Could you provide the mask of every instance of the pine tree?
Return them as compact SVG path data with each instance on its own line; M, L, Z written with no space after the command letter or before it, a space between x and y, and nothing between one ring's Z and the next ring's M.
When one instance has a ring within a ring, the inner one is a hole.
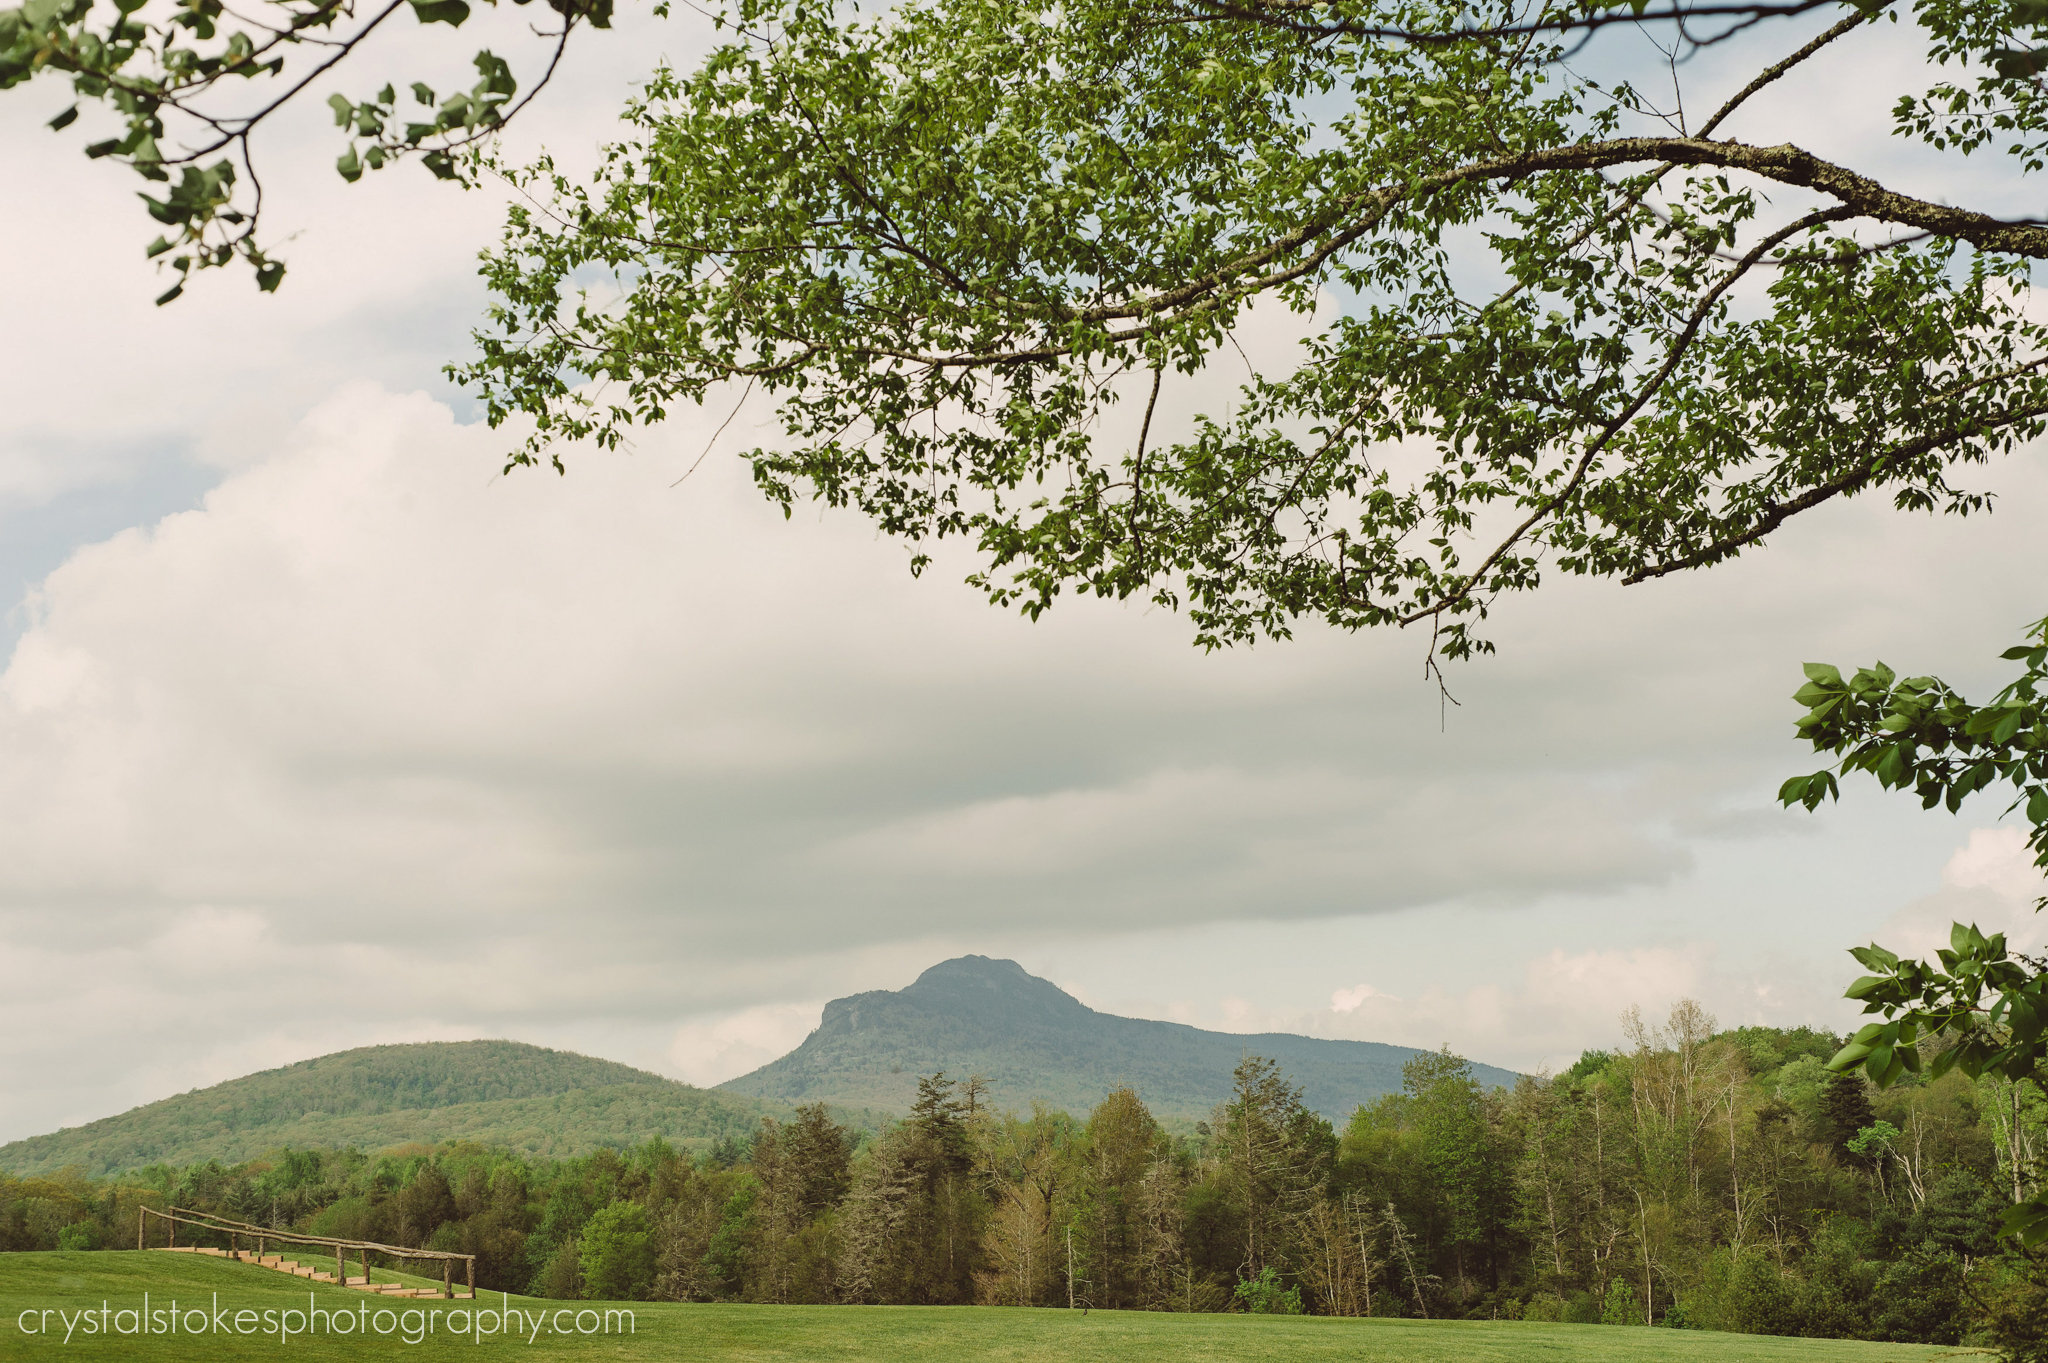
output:
M1865 1158L1849 1150L1848 1143L1856 1138L1860 1131L1872 1125L1876 1119L1864 1077L1859 1073L1838 1073L1830 1076L1820 1096L1820 1111L1827 1145L1841 1161L1860 1165L1867 1162Z

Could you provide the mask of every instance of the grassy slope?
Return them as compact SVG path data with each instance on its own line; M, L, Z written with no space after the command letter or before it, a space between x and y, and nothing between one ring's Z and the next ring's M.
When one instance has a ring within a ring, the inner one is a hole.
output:
M1577 1326L1171 1315L992 1308L875 1308L638 1304L633 1337L552 1338L482 1346L520 1357L766 1363L958 1363L962 1360L1077 1363L1337 1363L1901 1363L1956 1356L1958 1351L1925 1346L1778 1339L1705 1333ZM128 1360L236 1360L481 1357L475 1344L438 1335L419 1347L383 1340L186 1337L38 1340L18 1332L18 1314L26 1308L136 1305L146 1289L154 1306L171 1297L256 1309L304 1304L310 1290L329 1308L365 1300L360 1293L317 1287L260 1268L185 1255L126 1253L0 1254L0 1360L71 1356ZM513 1298L512 1304L553 1312L564 1304Z
M160 1161L176 1164L215 1159L231 1164L286 1146L380 1148L408 1142L469 1139L538 1156L565 1156L638 1143L657 1133L680 1145L750 1134L761 1114L782 1115L780 1104L699 1089L613 1062L511 1042L481 1041L362 1048L286 1066L163 1100L93 1123L0 1146L0 1168L25 1177L75 1166L96 1177Z

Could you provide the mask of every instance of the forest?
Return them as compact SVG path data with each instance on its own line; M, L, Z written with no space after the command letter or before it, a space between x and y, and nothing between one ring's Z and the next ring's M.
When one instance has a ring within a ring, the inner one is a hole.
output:
M2032 1082L1909 1077L1884 1091L1824 1066L1843 1038L1809 1029L1720 1029L1699 1005L1684 1001L1660 1024L1627 1014L1624 1049L1588 1052L1566 1071L1489 1089L1450 1051L1420 1054L1405 1067L1403 1090L1357 1108L1340 1128L1310 1109L1276 1062L1249 1055L1235 1069L1231 1099L1189 1130L1168 1131L1129 1087L1110 1090L1090 1113L994 1111L979 1077L925 1076L909 1116L870 1132L845 1128L820 1104L692 1157L661 1142L548 1161L468 1142L387 1150L286 1150L238 1165L155 1166L113 1178L0 1176L0 1249L132 1248L138 1204L178 1204L284 1229L475 1253L481 1285L557 1298L964 1304L1546 1320L1935 1343L1989 1342L2025 1358L2048 1313L2040 1265L1997 1234L2004 1211L2034 1194L2048 1105Z

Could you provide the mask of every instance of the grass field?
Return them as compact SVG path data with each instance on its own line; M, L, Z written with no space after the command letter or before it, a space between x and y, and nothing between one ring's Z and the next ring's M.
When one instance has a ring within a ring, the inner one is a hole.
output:
M1983 1354L1924 1346L1781 1339L1699 1332L1540 1324L1177 1315L986 1308L801 1307L635 1303L632 1335L553 1336L544 1317L536 1339L448 1337L448 1302L386 1301L223 1260L149 1252L0 1254L0 1360L90 1358L234 1363L238 1360L509 1357L586 1360L730 1360L757 1363L1019 1363L1052 1359L1062 1363L1322 1363L1521 1363L1908 1363ZM65 1345L61 1312L139 1308L146 1290L152 1310L219 1305L231 1327L237 1310L260 1329L263 1313L307 1308L309 1294L323 1311L441 1309L435 1333L413 1346L396 1336L86 1335L81 1323ZM566 1304L511 1297L510 1307L551 1317ZM22 1312L37 1326L50 1309L50 1336L22 1332Z

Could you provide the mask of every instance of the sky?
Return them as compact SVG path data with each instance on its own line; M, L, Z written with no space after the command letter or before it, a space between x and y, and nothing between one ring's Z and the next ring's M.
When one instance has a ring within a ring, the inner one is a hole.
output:
M1301 629L1294 641L1205 656L1184 619L1144 605L1068 600L1036 624L985 605L955 555L913 580L903 550L849 515L764 506L733 452L774 436L762 409L684 411L619 454L576 453L566 475L501 469L509 445L443 377L484 303L473 261L502 218L502 194L450 190L411 167L341 184L324 108L279 127L268 187L292 273L275 298L223 276L161 310L129 179L40 125L69 100L48 81L0 97L0 148L27 197L0 218L0 349L9 401L0 465L0 1142L286 1062L371 1043L501 1036L600 1055L701 1084L737 1076L800 1042L829 997L908 984L925 966L968 951L1015 959L1099 1009L1238 1031L1283 1030L1436 1047L1531 1072L1619 1041L1621 1012L1697 997L1725 1023L1848 1025L1849 944L1928 949L1958 916L2044 940L2027 906L2043 887L1996 803L1935 815L1856 783L1819 814L1777 808L1776 785L1818 764L1792 737L1800 662L1885 660L1984 691L2005 676L1995 656L2048 608L2048 467L2033 448L1969 476L2000 495L1990 518L1906 518L1868 500L1827 506L1725 568L1634 588L1559 579L1496 612L1498 656L1451 669L1451 709L1424 675L1425 637ZM514 139L588 164L631 80L704 49L702 22L635 19L583 46ZM1910 60L1886 37L1754 111L1757 126L1927 182L1925 160L1886 151L1867 73ZM468 30L386 49L389 73L461 66ZM1253 357L1285 354L1288 326L1255 316L1242 339ZM1182 420L1206 389L1191 381L1161 411Z

